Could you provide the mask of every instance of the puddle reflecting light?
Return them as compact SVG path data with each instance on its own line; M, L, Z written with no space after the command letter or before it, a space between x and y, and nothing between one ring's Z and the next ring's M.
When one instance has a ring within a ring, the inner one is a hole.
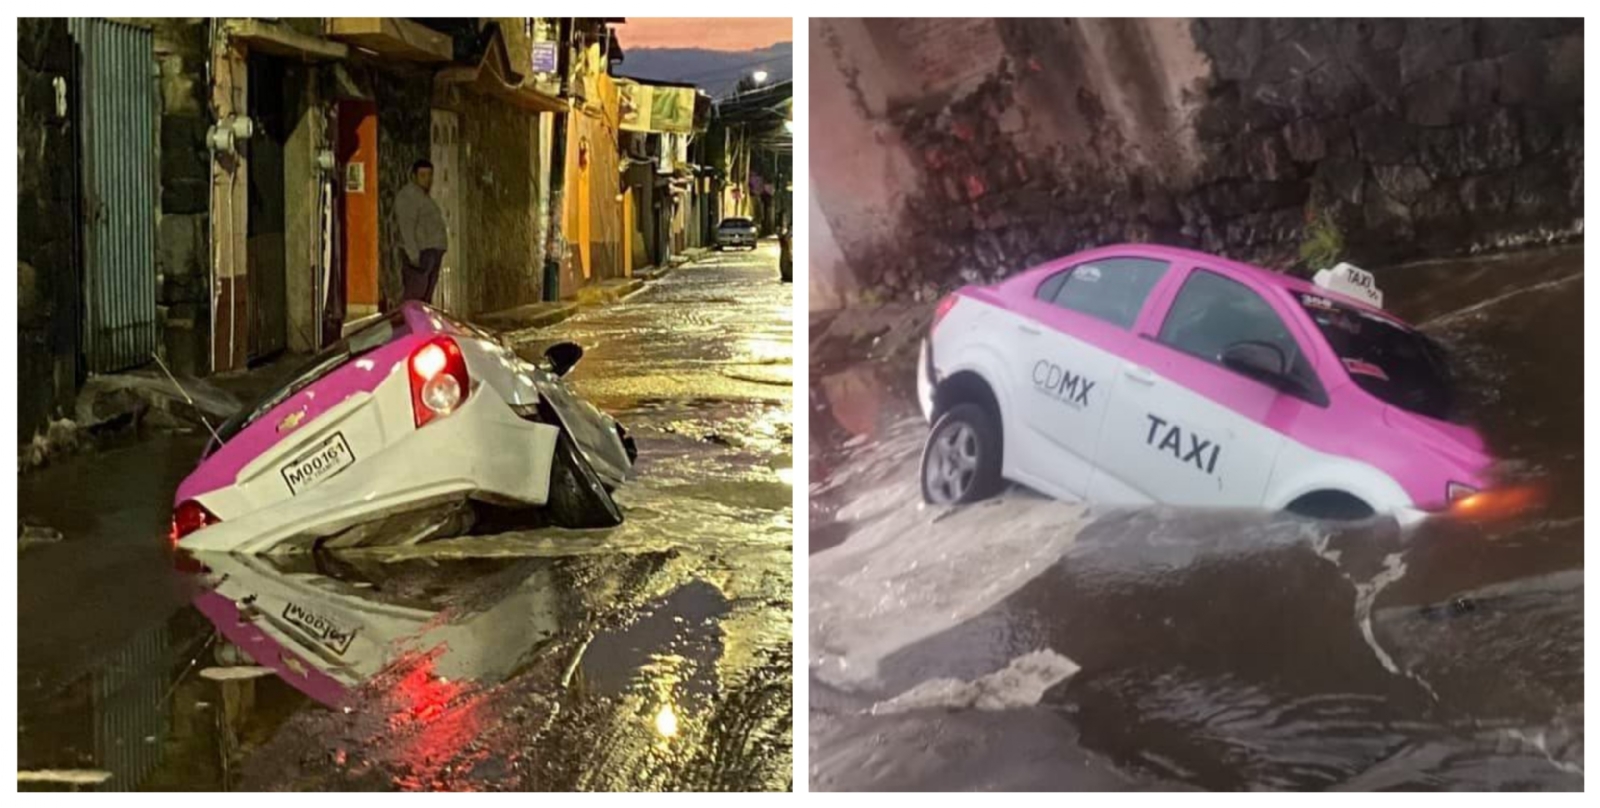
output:
M670 703L664 703L654 717L654 725L658 734L665 738L675 737L678 732L678 725L677 718Z
M775 363L780 360L787 360L791 358L792 348L790 343L782 340L758 337L744 338L736 347L735 354L759 363L771 362Z
M792 467L775 469L775 472L781 481L786 485L793 486L794 471Z

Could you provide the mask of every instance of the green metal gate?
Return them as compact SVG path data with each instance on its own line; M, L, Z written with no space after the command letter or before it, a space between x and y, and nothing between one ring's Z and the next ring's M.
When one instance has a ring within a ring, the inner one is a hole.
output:
M84 353L89 373L115 372L149 362L158 346L156 234L159 185L157 129L158 91L152 32L135 26L94 18L72 18L68 23L77 51L82 210L84 239Z

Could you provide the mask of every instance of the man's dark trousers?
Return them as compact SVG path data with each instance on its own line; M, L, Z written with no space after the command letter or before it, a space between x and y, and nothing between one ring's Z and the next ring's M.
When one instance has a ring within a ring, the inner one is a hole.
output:
M407 263L403 268L403 301L417 300L432 305L432 297L439 275L443 256L445 251L436 249L423 249L419 255L419 265L414 266Z

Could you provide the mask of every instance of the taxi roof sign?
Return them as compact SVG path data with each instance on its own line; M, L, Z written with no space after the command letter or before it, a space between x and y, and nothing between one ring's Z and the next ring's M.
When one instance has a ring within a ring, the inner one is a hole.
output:
M1323 269L1316 272L1312 280L1313 284L1330 292L1349 297L1377 308L1382 308L1383 295L1370 272L1345 262L1341 262L1331 269Z

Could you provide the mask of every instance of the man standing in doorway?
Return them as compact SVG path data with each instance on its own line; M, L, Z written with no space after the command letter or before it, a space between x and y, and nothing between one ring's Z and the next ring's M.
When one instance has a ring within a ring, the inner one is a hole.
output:
M395 206L396 223L403 255L402 279L403 285L402 301L416 300L431 304L443 257L449 245L443 212L430 195L433 179L433 165L427 160L419 160L412 166L412 180L396 195Z

